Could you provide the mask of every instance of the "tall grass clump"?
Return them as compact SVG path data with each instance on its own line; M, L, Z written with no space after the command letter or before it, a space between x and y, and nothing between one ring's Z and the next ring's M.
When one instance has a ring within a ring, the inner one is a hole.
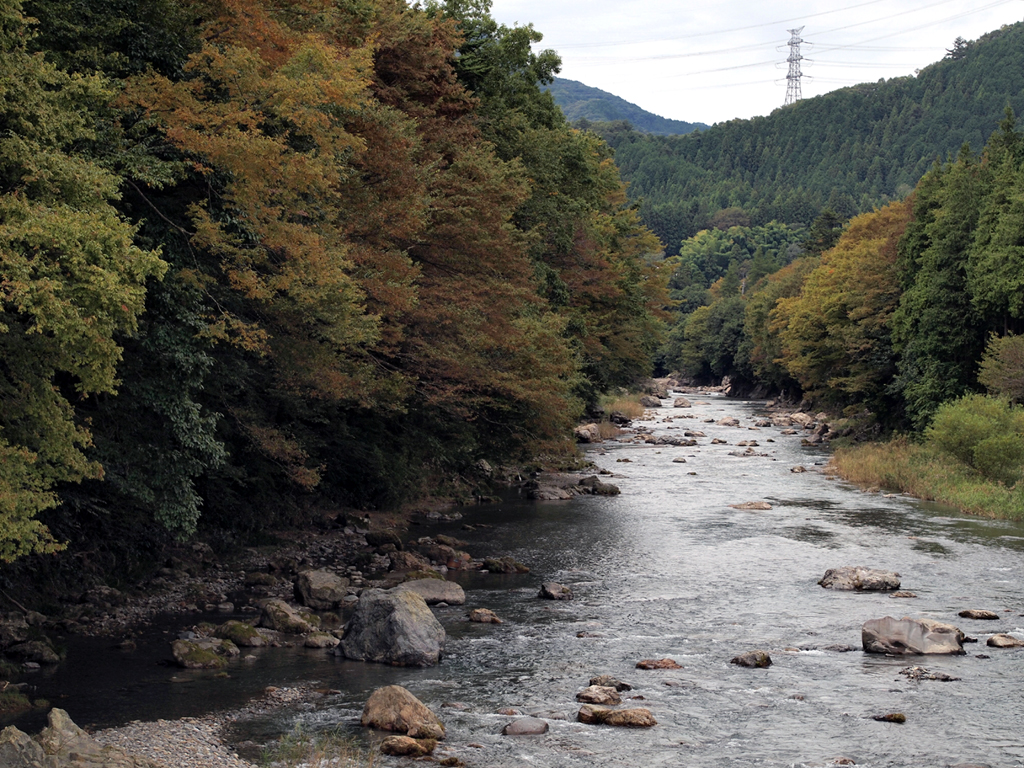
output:
M618 411L626 417L630 419L637 419L643 416L645 409L640 402L641 395L637 394L630 395L607 395L602 397L599 404L603 409L606 414Z
M350 736L332 730L312 732L297 727L293 732L280 737L277 743L264 750L260 763L267 768L372 768L379 765L377 752L361 746Z

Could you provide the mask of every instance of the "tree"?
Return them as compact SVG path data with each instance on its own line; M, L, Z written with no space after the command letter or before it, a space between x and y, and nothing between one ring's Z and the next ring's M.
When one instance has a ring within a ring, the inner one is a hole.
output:
M102 476L102 467L85 455L92 436L80 417L79 405L95 393L114 392L121 351L114 335L134 330L143 307L146 278L162 275L165 266L156 253L133 246L133 228L123 221L111 205L118 193L117 179L75 149L92 137L92 111L107 102L113 93L101 77L70 76L25 49L26 24L17 1L0 2L0 300L0 560L8 561L32 551L53 551L58 545L35 515L56 503L53 485Z

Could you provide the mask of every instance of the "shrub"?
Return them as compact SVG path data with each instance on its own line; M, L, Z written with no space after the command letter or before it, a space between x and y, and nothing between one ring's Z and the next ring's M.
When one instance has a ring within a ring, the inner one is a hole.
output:
M937 450L950 454L986 477L1012 485L1020 479L1024 465L1024 408L1011 404L1007 399L975 394L969 394L940 406L925 433L926 442Z

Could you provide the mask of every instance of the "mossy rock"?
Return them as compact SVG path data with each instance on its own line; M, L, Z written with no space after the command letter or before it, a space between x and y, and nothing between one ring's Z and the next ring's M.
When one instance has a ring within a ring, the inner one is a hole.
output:
M261 647L267 644L266 640L254 626L237 620L231 620L216 628L215 636L242 647Z
M227 666L227 660L212 649L187 640L178 639L172 643L172 652L177 663L181 666L188 669L221 669Z

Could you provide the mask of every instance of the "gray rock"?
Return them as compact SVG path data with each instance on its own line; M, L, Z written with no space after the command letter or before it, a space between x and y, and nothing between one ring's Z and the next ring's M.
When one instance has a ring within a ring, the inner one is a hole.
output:
M26 642L29 637L29 626L23 614L19 613L10 613L6 617L0 618L0 650L18 644Z
M261 605L261 614L258 624L276 631L289 634L307 634L318 629L319 619L310 613L297 610L284 601L276 598L264 601Z
M615 688L610 686L591 685L578 693L576 697L577 701L594 704L605 705L617 705L622 703L622 700Z
M513 735L517 736L526 735L541 735L549 732L549 724L543 719L531 717L526 717L514 721L506 725L502 730L502 735Z
M865 622L862 627L862 647L865 652L899 655L906 654L964 654L963 646L964 634L954 626L926 619L920 619L883 617Z
M693 405L687 398L683 397L676 397L673 403L673 407L678 408L689 408Z
M557 600L570 600L574 597L570 588L554 582L544 582L541 586L538 597L546 599Z
M304 647L320 649L332 649L336 647L340 644L340 639L329 633L320 631L316 631L305 636L303 643Z
M862 591L884 591L899 590L900 584L900 573L873 569L862 566L846 566L834 569L828 569L818 584L825 588L837 590Z
M42 639L20 643L10 647L5 651L8 655L24 661L50 665L57 664L62 660L60 655L47 639Z
M646 408L659 408L663 406L659 398L649 395L645 395L640 398L640 404Z
M589 684L593 686L612 687L619 692L632 690L632 686L621 681L609 675L601 675L590 679Z
M608 496L620 494L620 489L616 486L612 484L604 483L595 476L580 479L578 485L583 492L595 495L603 495Z
M980 620L999 620L999 615L991 611L978 609L969 609L958 612L958 617Z
M438 663L442 655L446 637L444 630L420 595L412 591L368 589L363 591L352 617L346 627L340 648L347 658L403 666L430 666Z
M989 647L1002 648L1009 648L1024 647L1024 641L1011 635L1003 633L999 633L991 636L986 643Z
M223 640L216 637L202 640L193 640L177 639L172 642L172 655L179 666L189 669L219 669L227 666L227 657L240 655L240 650L229 640Z
M338 607L346 596L350 581L329 570L321 569L303 571L298 574L295 584L295 598L304 605L315 610L331 610Z
M592 704L585 704L580 709L577 716L579 722L590 724L603 724L622 727L652 727L658 723L647 708L637 708L617 710Z
M411 591L421 596L429 606L444 602L450 605L463 605L466 600L465 592L461 586L455 582L438 579L418 579L404 582L393 588L393 592L406 591Z
M161 768L164 763L157 763L143 757L130 755L118 747L102 745L75 724L64 710L54 708L48 715L48 726L34 739L12 726L5 728L0 734L0 765L4 768Z
M401 686L391 685L376 689L366 702L360 721L362 726L404 734L412 738L443 739L445 735L444 725L436 715L408 690Z

